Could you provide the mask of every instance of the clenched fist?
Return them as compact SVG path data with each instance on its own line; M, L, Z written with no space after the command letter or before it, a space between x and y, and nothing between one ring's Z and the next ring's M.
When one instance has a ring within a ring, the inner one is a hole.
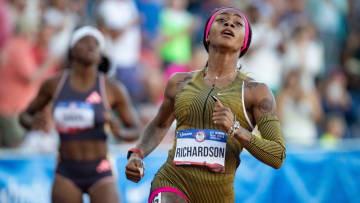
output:
M125 173L128 180L138 183L144 175L145 166L143 161L142 160L136 153L132 153L130 157L126 166L126 170Z
M216 97L212 96L212 98L216 101L215 104L214 110L212 116L212 120L214 124L225 132L228 133L231 128L234 124L234 116L230 108L226 107L224 107L221 103Z

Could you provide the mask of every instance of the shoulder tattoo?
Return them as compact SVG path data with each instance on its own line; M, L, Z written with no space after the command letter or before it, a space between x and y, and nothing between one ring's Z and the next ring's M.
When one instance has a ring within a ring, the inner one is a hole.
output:
M258 82L254 82L250 81L246 83L245 82L245 87L249 89L250 90L258 86L260 84Z
M184 78L184 79L180 81L176 82L176 87L178 91L181 91L186 84L188 83L190 79L192 79L193 76L187 76L185 77Z
M272 99L268 98L263 98L265 99L262 99L259 103L258 107L260 112L261 112L262 116L271 115L275 115L274 103Z

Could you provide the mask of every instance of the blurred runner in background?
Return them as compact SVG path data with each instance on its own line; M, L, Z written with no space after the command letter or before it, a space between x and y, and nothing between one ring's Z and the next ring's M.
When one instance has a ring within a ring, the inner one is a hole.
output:
M98 72L104 41L102 34L95 28L87 26L75 31L70 42L70 67L60 74L44 82L36 98L21 117L22 125L29 129L35 126L46 126L47 121L36 113L42 110L48 103L53 103L53 115L57 130L60 136L59 158L52 193L52 202L82 202L82 193L88 193L92 202L120 202L110 164L107 158L107 149L105 128L108 123L113 135L129 141L137 139L140 125L138 119L132 111L131 104L125 89L107 79L103 74ZM123 125L111 115L111 109L114 109L121 119Z

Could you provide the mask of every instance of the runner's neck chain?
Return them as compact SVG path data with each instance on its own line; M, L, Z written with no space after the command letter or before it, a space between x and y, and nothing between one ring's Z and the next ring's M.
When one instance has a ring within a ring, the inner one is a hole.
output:
M235 72L237 74L238 71L239 73L239 69L237 67L236 69L235 67L234 72L231 72L222 76L221 77L217 76L213 79L205 79L210 81L213 80L213 82L212 86L215 87L217 81L220 80L227 78L229 77L227 76L233 76ZM204 73L204 79L207 74L208 76L208 68L206 65Z

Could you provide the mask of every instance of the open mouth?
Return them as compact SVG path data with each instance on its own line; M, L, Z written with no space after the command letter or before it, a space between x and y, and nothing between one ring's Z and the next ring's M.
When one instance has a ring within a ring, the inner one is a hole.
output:
M235 36L233 32L231 30L227 29L224 30L220 33L227 36L234 37Z

